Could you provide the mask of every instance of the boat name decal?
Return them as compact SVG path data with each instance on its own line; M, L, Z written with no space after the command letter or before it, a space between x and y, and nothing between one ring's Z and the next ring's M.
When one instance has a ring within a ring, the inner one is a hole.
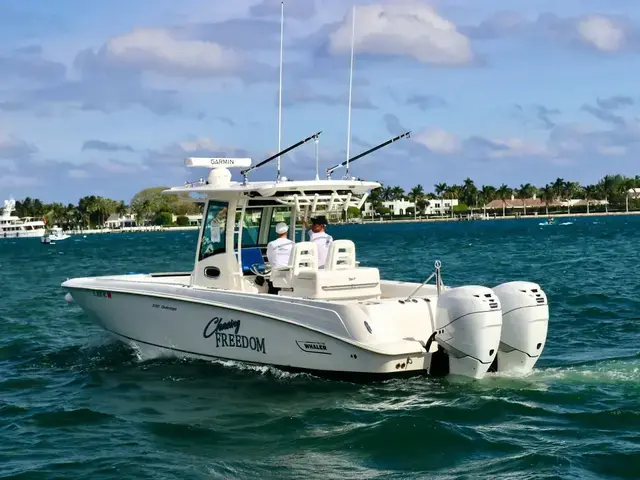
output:
M331 355L327 348L326 344L324 342L306 341L300 341L296 340L296 343L300 349L308 353L315 353L320 354Z
M164 310L177 311L177 307L170 306L162 304L154 304L156 303L152 304L152 308L158 308Z
M209 338L215 335L216 348L223 347L228 347L248 349L266 354L265 340L264 337L247 336L239 334L241 321L232 319L225 320L221 317L213 317L205 326L203 333L203 338Z
M106 298L112 298L112 292L102 291L93 290L92 292L94 296L96 296Z

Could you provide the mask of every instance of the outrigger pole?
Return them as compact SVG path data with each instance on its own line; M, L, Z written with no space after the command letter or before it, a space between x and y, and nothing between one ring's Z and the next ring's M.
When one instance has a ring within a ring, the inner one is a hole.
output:
M247 174L251 171L259 167L264 165L273 160L280 157L286 153L300 146L313 139L317 139L322 132L320 131L279 152L251 167L243 170L240 172L244 178L244 184L248 183L247 182Z
M410 130L398 136L380 144L343 162L330 168L326 171L328 180L332 174L336 169L353 162L367 155L396 141L406 137L410 137Z

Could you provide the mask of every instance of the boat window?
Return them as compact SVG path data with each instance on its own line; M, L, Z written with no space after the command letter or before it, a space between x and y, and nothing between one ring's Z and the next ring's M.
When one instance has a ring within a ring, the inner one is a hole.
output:
M278 235L275 230L277 223L283 222L290 226L291 211L289 207L277 207L273 209L270 223L268 240L269 242L276 239Z
M200 251L199 260L202 260L208 257L225 251L225 237L228 202L210 201L208 205Z
M244 218L242 228L242 247L250 247L258 245L259 234L263 209L259 208L255 209L247 208L244 214ZM241 213L239 210L236 215L236 224L239 228ZM236 233L234 237L234 244L237 243L238 234Z

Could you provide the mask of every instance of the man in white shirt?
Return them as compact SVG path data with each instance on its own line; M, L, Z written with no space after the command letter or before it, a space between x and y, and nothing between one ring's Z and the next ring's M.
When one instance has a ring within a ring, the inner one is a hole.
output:
M267 258L271 268L283 267L288 265L290 256L294 243L286 237L288 230L288 226L284 223L281 222L276 225L275 230L278 235L278 238L268 243L267 248Z
M269 263L271 268L284 267L288 265L291 253L294 243L286 237L288 230L288 226L284 223L281 222L276 225L275 230L279 237L267 244L267 260ZM279 288L274 287L271 281L267 280L269 294L278 294Z
M328 222L325 216L321 215L311 219L312 221L311 227L309 233L309 239L316 244L318 252L318 268L324 268L326 259L330 245L334 238L326 233L325 229Z

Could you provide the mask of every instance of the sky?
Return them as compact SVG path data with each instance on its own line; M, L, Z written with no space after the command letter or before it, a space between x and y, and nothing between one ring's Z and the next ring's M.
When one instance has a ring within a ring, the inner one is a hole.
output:
M350 156L410 130L411 135L353 163L350 175L408 189L419 183L429 192L436 183L460 184L469 176L477 184L518 186L528 182L541 187L559 177L584 184L595 183L606 174L640 175L640 3L635 0L362 0L284 0L281 149L319 131L318 156L320 174L346 159L350 60L354 4L355 24ZM47 201L75 202L84 195L100 195L129 202L136 192L152 186L172 186L207 176L206 170L184 167L185 156L249 156L255 164L277 151L281 0L108 0L3 0L0 4L0 199L34 197ZM294 180L315 177L314 143L309 142L282 158L282 175ZM249 180L275 179L275 161L249 173ZM344 167L332 175L341 179Z

